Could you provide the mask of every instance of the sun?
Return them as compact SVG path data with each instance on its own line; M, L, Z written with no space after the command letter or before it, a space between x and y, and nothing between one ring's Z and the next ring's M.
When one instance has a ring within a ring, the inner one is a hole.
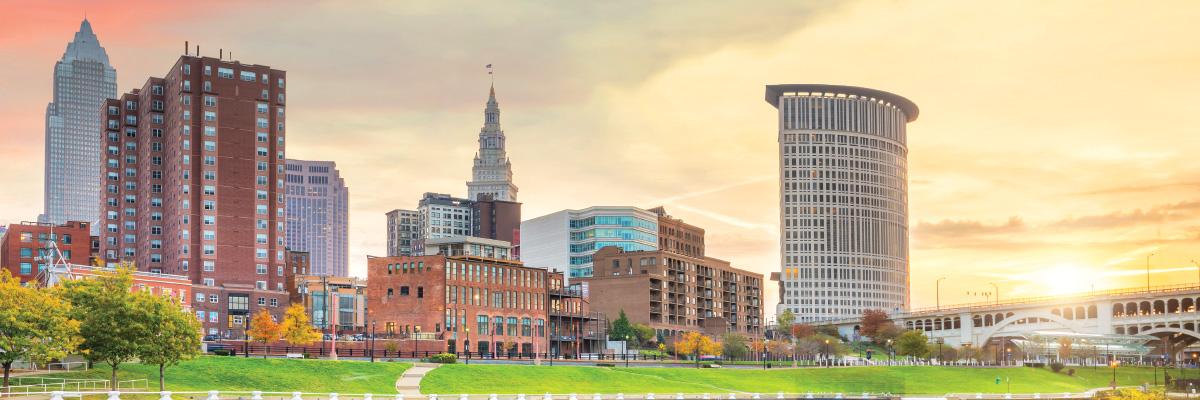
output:
M1052 295L1062 295L1080 293L1086 292L1090 290L1094 282L1093 271L1087 268L1074 265L1057 265L1031 275L1037 279L1035 283L1042 287L1047 291L1043 294Z

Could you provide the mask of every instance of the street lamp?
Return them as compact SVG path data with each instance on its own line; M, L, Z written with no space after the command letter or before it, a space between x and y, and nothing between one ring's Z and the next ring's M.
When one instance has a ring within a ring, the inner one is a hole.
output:
M1116 375L1117 369L1119 365L1119 361L1114 359L1110 362L1110 366L1112 370L1112 378L1111 385L1113 390L1116 390L1117 379Z
M1013 363L1012 362L1012 348L1010 347L1006 347L1006 362L1009 364Z
M994 288L995 300L995 304L999 304L1000 300L1000 292L997 284L993 282L989 282L989 286L990 285Z
M1151 289L1150 280L1150 262L1151 258L1156 254L1151 253L1146 256L1146 282L1147 292L1149 293Z
M893 340L888 338L887 342L887 346L889 357L889 366L893 364L894 360L894 350L892 346L893 342Z
M945 277L941 277L936 280L935 285L936 308L939 312L940 310L940 282L946 279Z
M464 344L464 349L466 353L466 364L470 365L469 364L471 355L470 344L470 328L465 326L466 340Z
M1191 260L1191 262L1195 265L1196 265L1198 273L1198 283L1200 283L1200 262L1198 262L1195 260Z
M825 346L824 350L825 356L825 360L824 360L827 368L830 367L831 362L830 358L831 354L830 342L829 338L824 341Z
M763 354L762 352L763 364L763 368L766 369L769 361L768 359L769 355L769 346L770 340L766 339L764 343Z
M371 321L371 340L370 344L371 362L375 362L375 357L376 343L375 339L376 333L376 327L377 321Z

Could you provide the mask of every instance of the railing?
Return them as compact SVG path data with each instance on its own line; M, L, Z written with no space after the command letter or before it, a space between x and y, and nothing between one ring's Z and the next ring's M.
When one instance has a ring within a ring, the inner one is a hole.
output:
M946 313L977 309L1045 302L1061 302L1072 299L1081 299L1110 296L1137 294L1157 294L1189 290L1200 290L1200 286L1193 284L1176 284L1168 285L1153 286L1149 288L1127 288L1103 290L1084 293L1076 293L1059 296L1040 296L1016 298L998 302L981 302L967 303L937 307L928 307L911 309L907 312L896 315L900 318L926 312L942 312Z
M0 397L5 396L44 394L56 391L62 392L107 391L111 389L109 380L95 379L72 379L34 376L36 377L16 377L10 378L10 386L1 391ZM146 379L136 379L118 381L118 389L134 390L147 388L148 383Z

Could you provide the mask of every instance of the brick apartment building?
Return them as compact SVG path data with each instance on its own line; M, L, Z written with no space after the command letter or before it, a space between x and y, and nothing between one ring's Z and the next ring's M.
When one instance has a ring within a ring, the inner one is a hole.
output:
M570 358L581 353L600 353L604 351L607 339L608 321L604 314L591 310L588 296L580 283L566 285L563 272L549 272L548 277L548 329L550 348L549 353L555 356L565 356Z
M0 268L6 269L23 283L37 280L39 273L47 268L52 261L51 257L50 242L54 242L67 263L81 265L90 265L91 240L89 234L90 222L69 221L60 225L32 222L25 222L7 225L6 233L0 236Z
M546 313L548 276L546 270L525 267L518 261L482 257L475 255L437 255L368 258L368 320L376 322L385 337L417 338L438 340L445 351L469 351L489 354L522 354L543 353L547 351Z
M655 329L659 337L668 342L686 331L699 331L714 336L734 331L752 337L762 334L762 305L763 275L732 267L730 262L705 256L704 230L667 215L660 207L650 210L658 214L659 250L625 251L615 246L602 247L592 255L593 277L580 278L589 293L620 294L591 296L590 307L614 320L622 309L631 322L646 324Z
M105 263L133 261L141 271L187 276L193 282L196 301L194 307L207 333L240 338L248 316L261 307L280 317L289 300L285 287L284 211L285 71L218 58L183 55L162 78L150 77L142 87L107 101L100 113L105 122L101 210L100 257Z

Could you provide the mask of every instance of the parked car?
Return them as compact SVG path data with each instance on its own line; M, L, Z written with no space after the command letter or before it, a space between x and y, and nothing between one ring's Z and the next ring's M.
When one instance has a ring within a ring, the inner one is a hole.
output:
M222 339L217 335L205 335L202 340L206 342L212 342L219 341Z

